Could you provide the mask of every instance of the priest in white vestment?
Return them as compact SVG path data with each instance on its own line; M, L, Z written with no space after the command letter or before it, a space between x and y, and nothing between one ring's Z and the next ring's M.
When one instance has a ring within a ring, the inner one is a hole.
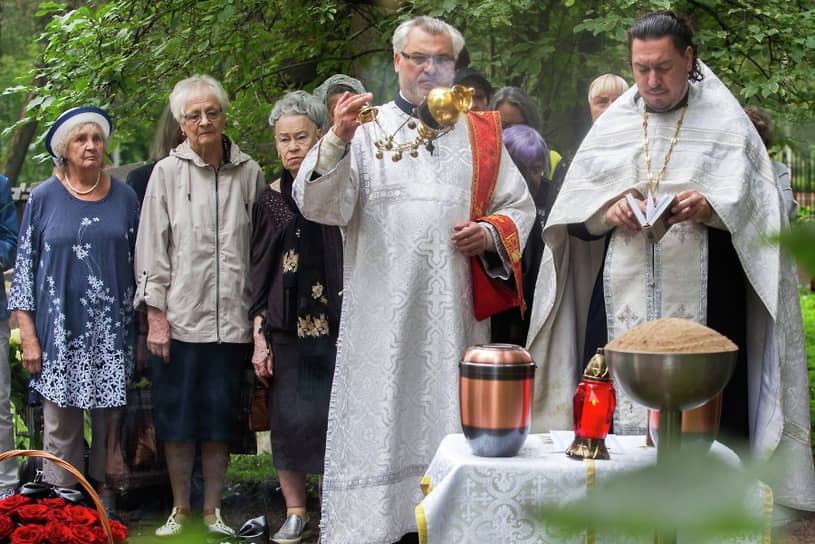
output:
M461 118L451 131L433 141L433 151L420 147L416 158L407 153L396 162L388 150L378 159L373 122L360 127L356 115L371 95L342 96L336 106L334 126L304 159L294 185L294 198L307 219L340 226L344 233L344 293L335 373L330 404L323 489L321 541L326 543L389 544L416 530L414 509L421 500L420 480L444 435L461 431L458 392L458 363L465 348L489 341L489 320L474 319L469 256L480 256L490 277L512 278L509 255L494 227L470 220L473 158L467 123ZM454 62L464 43L457 30L438 20L422 17L403 23L394 33L394 63L401 89L397 99L378 108L379 137L393 134L395 142L410 142L416 138L415 124L409 124L413 110L433 87L452 85ZM525 241L537 213L521 175L501 145L497 183L484 215L501 215L513 221L520 239Z
M708 67L698 61L687 22L667 10L643 16L628 33L635 84L598 119L575 156L543 233L546 246L532 308L528 346L538 364L532 430L572 428L571 401L586 354L634 326L661 317L680 317L706 324L730 337L739 345L742 362L724 393L723 436L743 435L754 452L765 458L782 452L787 465L784 475L771 483L776 503L803 510L815 510L815 478L810 443L809 395L801 313L793 265L763 236L780 231L786 220L772 164L760 139L735 98ZM649 190L656 197L678 195L669 231L653 246L640 231L624 195L633 193L643 211ZM614 424L617 433L645 433L646 409L629 400L619 389ZM607 245L603 259L591 259L592 238L605 238Z

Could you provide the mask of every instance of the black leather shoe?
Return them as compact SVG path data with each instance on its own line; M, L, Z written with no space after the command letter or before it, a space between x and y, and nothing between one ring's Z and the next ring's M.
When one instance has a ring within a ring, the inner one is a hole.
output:
M39 499L53 497L54 495L52 485L41 482L27 482L21 486L19 494L34 499Z
M241 541L256 544L266 544L268 541L269 529L266 520L265 515L260 516L247 520L240 528L237 534Z

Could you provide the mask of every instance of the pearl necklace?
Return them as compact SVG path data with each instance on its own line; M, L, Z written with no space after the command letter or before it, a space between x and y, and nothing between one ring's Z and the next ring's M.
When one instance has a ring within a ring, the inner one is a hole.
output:
M96 181L92 187L84 191L81 191L77 189L72 185L68 176L67 170L66 168L65 175L65 181L71 190L78 195L86 195L90 193L95 190L98 186L100 182L101 178L101 169L98 170L97 177Z
M647 107L643 101L643 134L644 150L648 179L648 189L649 195L655 195L669 161L681 127L688 107L687 103L683 108L680 117L677 123L676 128L665 156L663 165L657 176L656 183L654 183L653 175L651 169L651 162L649 152L649 144L647 132Z

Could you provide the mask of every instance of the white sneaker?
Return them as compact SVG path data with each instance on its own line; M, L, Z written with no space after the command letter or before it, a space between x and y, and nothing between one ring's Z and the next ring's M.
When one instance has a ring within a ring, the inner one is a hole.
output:
M176 535L182 532L183 528L183 524L176 519L178 513L177 511L177 507L173 507L170 515L164 524L155 530L155 536L169 536Z
M220 508L215 508L214 516L215 518L215 522L211 524L207 525L209 532L214 533L230 536L235 536L235 531L224 522L221 517Z

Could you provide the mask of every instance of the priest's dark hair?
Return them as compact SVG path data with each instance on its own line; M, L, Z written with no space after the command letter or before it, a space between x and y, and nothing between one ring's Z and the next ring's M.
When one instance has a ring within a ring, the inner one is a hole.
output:
M628 32L629 64L631 60L631 50L633 39L643 40L659 39L669 35L675 48L680 54L684 54L688 46L692 47L693 55L693 63L688 75L689 81L699 81L703 79L698 58L698 49L693 40L694 33L690 19L685 16L670 10L660 10L642 16L633 23Z

